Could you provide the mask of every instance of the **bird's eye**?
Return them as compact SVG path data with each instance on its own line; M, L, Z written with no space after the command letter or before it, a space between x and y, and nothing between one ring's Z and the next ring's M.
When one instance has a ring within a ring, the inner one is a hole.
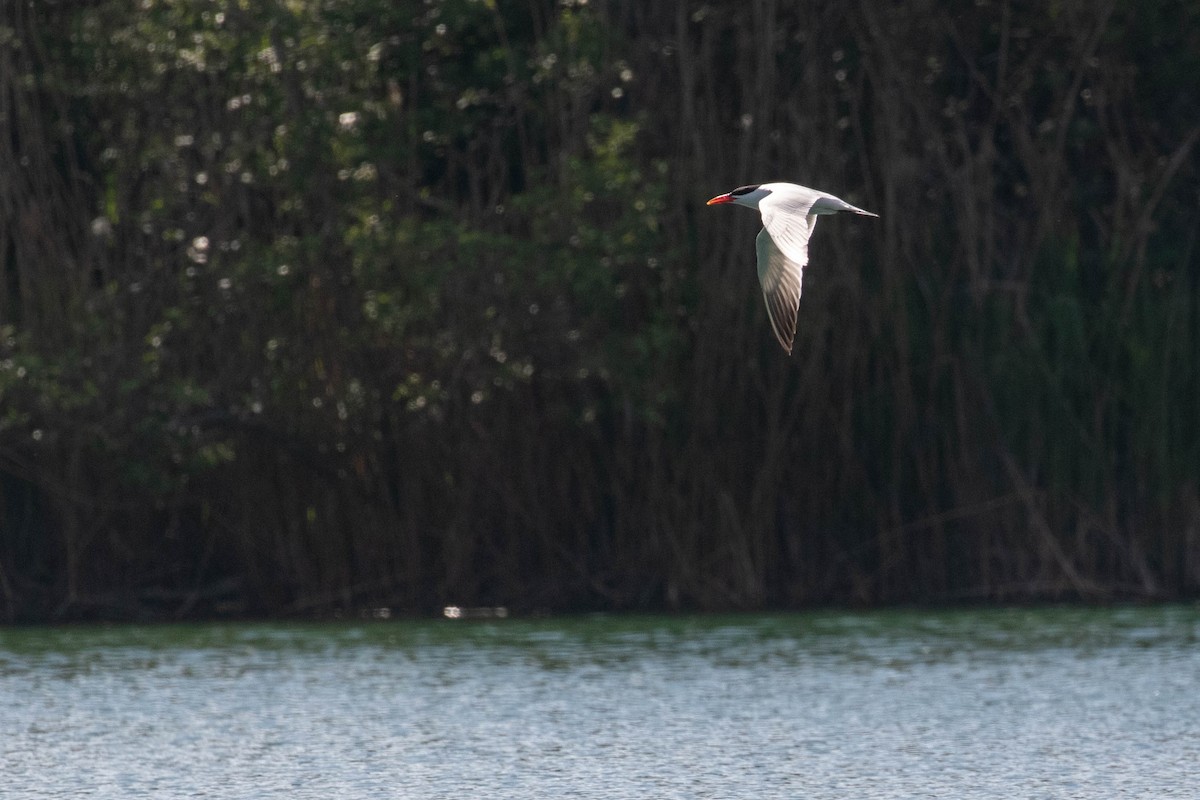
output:
M749 193L753 191L758 188L758 185L751 185L737 188L730 193L733 196L741 196Z

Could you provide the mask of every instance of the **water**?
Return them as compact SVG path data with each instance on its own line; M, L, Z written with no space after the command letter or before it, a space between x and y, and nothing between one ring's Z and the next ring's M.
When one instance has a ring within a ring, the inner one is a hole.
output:
M702 617L655 617L289 625L269 624L0 630L0 798L606 798L1159 798L1200 796L1200 608L1178 607L1098 610L1065 609Z

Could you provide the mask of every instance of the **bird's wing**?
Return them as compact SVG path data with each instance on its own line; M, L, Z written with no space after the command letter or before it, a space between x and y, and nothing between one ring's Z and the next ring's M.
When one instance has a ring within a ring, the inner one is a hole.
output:
M773 331L786 352L790 355L795 334L802 286L803 268L808 259L805 247L803 262L788 257L777 245L768 229L764 228L756 237L757 269Z
M795 187L798 191L789 193L775 192L762 199L759 206L764 227L777 247L791 260L796 262L802 267L808 264L808 243L815 226L816 214L811 213L814 203L823 196L818 193L801 187Z

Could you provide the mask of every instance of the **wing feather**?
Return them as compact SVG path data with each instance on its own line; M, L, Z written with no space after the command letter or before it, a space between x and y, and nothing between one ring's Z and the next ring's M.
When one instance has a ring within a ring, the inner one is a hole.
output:
M765 227L756 238L757 268L771 325L776 337L787 353L791 353L797 322L798 309L802 288L803 269L808 257L805 250L803 262L791 259L778 245Z

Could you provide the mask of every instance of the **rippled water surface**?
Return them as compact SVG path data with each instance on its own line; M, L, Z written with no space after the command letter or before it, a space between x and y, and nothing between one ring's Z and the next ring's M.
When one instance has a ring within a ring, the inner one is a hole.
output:
M353 624L42 628L0 630L0 796L7 798L609 798L1159 798L1200 796L1200 609L1168 608L806 614L733 617L596 617L538 620L388 622Z

